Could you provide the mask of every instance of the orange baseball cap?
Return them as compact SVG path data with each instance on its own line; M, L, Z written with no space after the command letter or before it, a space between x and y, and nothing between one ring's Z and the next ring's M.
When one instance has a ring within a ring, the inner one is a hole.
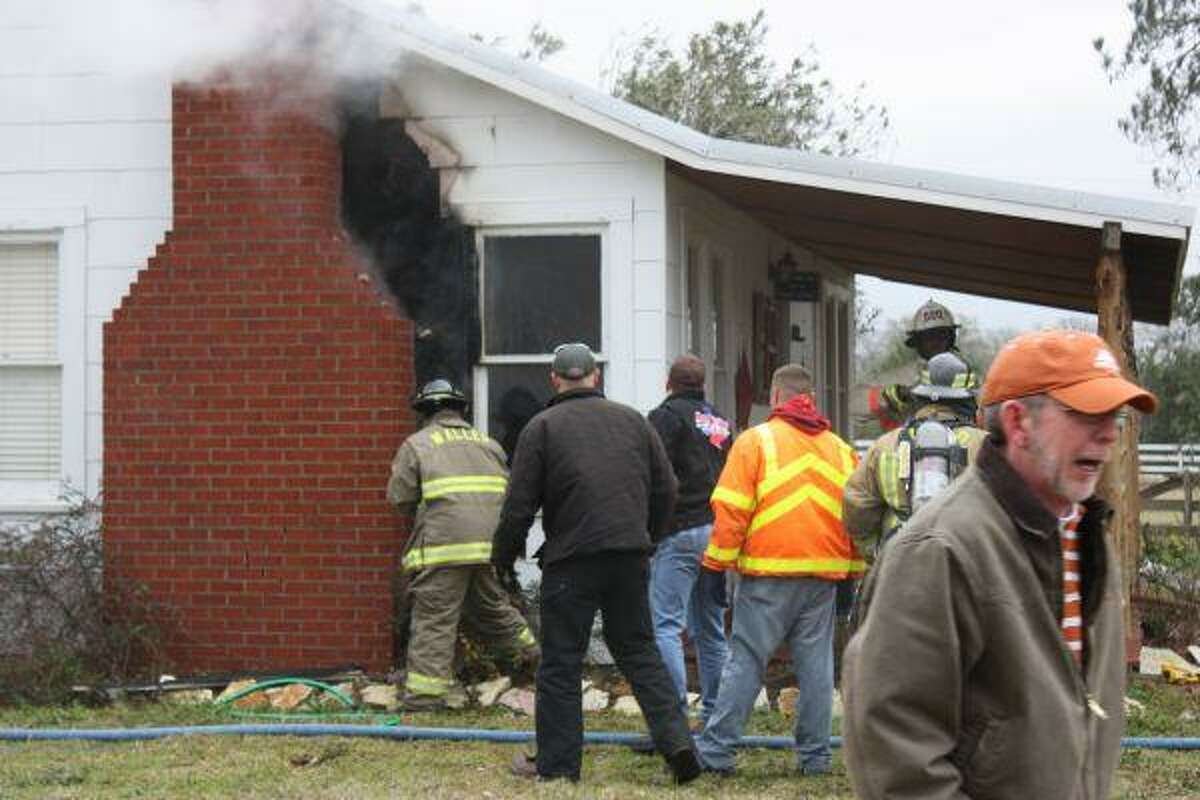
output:
M1118 361L1102 339L1093 334L1075 331L1052 330L1020 335L1009 342L998 353L987 374L980 400L984 406L1004 401L1043 393L1080 412L1092 414L1109 413L1127 404L1144 413L1154 413L1159 402L1153 394L1122 377Z

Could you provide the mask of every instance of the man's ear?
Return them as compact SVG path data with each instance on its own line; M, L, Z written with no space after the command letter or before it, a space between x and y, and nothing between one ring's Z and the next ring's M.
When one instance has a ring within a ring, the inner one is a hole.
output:
M1000 411L1001 421L1005 434L1005 440L1016 447L1023 448L1028 447L1032 433L1032 416L1028 407L1018 401L1010 400L1003 403Z

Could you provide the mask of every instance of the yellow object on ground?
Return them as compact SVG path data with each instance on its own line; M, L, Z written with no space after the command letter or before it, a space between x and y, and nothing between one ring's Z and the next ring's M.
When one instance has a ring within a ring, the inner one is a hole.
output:
M1168 682L1172 684L1200 684L1200 672L1189 671L1165 662L1162 666L1162 673Z

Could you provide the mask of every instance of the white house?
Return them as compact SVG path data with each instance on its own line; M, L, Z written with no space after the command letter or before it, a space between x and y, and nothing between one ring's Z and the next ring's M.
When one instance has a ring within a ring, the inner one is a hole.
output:
M753 370L768 343L754 335L754 296L774 296L766 268L789 252L801 271L818 275L814 303L783 303L771 319L773 341L796 325L800 339L785 357L806 360L816 371L824 405L843 431L852 372L853 274L859 272L1088 310L1091 291L1069 291L1056 283L1081 283L1061 268L1072 260L1094 264L1089 233L1105 220L1120 221L1145 252L1132 259L1134 289L1149 296L1134 316L1165 322L1191 224L1191 209L907 170L713 140L398 11L390 3L361 0L341 3L385 44L409 55L382 102L382 114L406 116L446 144L458 157L447 205L478 231L485 295L489 256L503 261L507 237L536 236L537 247L555 247L555 236L595 236L588 277L580 337L598 336L610 395L648 410L661 396L664 366L678 352L698 351L710 365L711 395L732 414L736 369L744 352ZM8 2L0 19L0 479L0 508L10 513L53 508L62 482L97 493L102 473L100 328L171 223L170 87L162 76L115 76L91 53L57 47L54 3ZM527 374L521 366L548 361L548 353L493 346L488 313L475 390L483 398ZM999 248L1011 267L995 264L981 228L1006 222L1017 235ZM966 224L931 241L922 215L934 221L950 210ZM904 270L939 242L944 249L925 272ZM878 210L877 223L855 221L840 207L859 200L863 215ZM1057 269L1040 269L1034 259L1058 258ZM992 273L955 269L955 264L990 268ZM1057 247L1039 240L1065 233Z

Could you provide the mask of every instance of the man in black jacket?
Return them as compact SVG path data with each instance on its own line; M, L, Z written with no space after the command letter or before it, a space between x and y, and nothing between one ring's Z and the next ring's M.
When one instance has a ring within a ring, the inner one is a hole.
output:
M678 357L670 368L666 387L669 395L660 406L650 412L649 420L662 440L679 483L678 497L665 539L659 543L652 560L650 594L656 640L663 659L675 683L681 707L686 709L687 676L681 637L685 626L696 651L702 714L706 720L716 700L720 677L728 652L724 622L725 595L724 574L700 569L700 562L707 547L714 517L709 501L732 441L732 425L704 398L705 365L701 359L691 354Z
M667 526L675 499L676 481L659 437L635 409L607 400L596 386L599 377L593 354L586 345L575 343L556 347L550 378L556 394L547 408L529 422L518 441L500 522L494 537L492 562L501 573L510 571L516 558L524 553L527 533L540 506L546 540L540 559L543 572L540 601L542 656L536 679L536 758L519 754L511 766L516 774L543 779L580 779L582 740L581 668L597 610L602 614L605 641L623 675L629 680L657 749L663 754L677 782L686 783L699 775L700 768L684 715L654 640L647 589L649 554Z

